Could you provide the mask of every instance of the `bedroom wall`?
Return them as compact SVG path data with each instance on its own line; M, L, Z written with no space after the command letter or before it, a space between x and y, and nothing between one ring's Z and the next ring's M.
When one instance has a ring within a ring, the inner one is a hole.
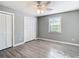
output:
M15 26L15 30L14 28L15 32L15 44L17 44L23 42L24 42L24 16L28 16L27 17L29 16L24 13L20 11L11 9L11 8L3 6L4 5L0 5L0 11L11 12L9 13L14 13L15 17L14 15L15 19L14 20Z
M74 43L78 43L79 45L79 11L77 10L75 11L65 12L63 13L55 14L47 16L38 17L38 37L41 38L45 38L53 40L61 41ZM48 21L50 17L51 18L52 16L56 15L57 15L61 17L61 33L53 32L48 32L49 27L48 23L49 25Z

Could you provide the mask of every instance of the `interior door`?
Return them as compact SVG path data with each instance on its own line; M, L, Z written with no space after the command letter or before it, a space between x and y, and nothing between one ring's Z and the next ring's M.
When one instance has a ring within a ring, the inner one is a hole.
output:
M12 22L11 17L12 16L2 13L0 13L0 50L7 48L12 46L12 25L11 20Z
M5 36L6 32L6 30L5 26L6 28L5 19L5 15L1 13L0 14L0 50L7 48L6 47L6 34Z
M26 42L34 39L35 37L36 39L36 19L32 17L25 17L24 20L24 41Z
M12 15L8 15L7 13L6 18L6 28L7 32L6 30L7 35L6 33L7 37L7 48L12 46L12 40L13 42L12 37Z

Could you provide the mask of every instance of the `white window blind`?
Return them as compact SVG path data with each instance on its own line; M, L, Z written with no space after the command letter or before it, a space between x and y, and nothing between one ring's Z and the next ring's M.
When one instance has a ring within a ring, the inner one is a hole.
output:
M54 16L50 18L49 21L49 32L61 32L61 17L59 16Z

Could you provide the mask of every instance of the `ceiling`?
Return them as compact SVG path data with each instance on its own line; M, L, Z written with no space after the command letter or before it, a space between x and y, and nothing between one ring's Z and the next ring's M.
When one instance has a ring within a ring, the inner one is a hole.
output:
M53 14L63 12L74 10L79 9L79 1L51 1L51 2L48 6L48 7L54 9L50 11L46 11L45 13L38 15L33 8L33 4L36 2L32 1L0 1L0 4L14 9L17 10L21 11L27 14L27 15L36 16L41 16Z

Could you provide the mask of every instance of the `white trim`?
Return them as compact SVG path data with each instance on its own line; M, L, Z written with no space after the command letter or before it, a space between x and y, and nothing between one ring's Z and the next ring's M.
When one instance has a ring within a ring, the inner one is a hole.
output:
M67 42L59 41L50 39L40 38L35 38L38 39L44 40L48 41L60 43L66 44L70 45L77 46L79 47L79 44Z
M16 44L12 47L14 47L24 44L26 42L22 42L20 43Z
M24 42L26 42L25 39L25 30L24 30L23 34L24 32ZM25 19L26 16L23 17L23 21L24 23ZM23 24L24 26L25 24L26 23ZM24 27L24 29L25 29L25 25Z
M23 42L16 44L12 47L15 47L21 45L25 43L26 43L24 40ZM33 39L33 40L37 40L37 38ZM31 39L30 42L31 41L32 41ZM27 43L28 42L29 42L28 40Z
M4 11L0 11L0 13L11 14L9 15L14 15L14 13Z
M15 24L14 20L15 18L13 13L13 47L15 44L15 25L14 22Z
M13 19L12 23L13 22L12 26L13 24L12 28L13 26L12 31L12 36L13 34L12 38L13 36L12 41L12 46L16 45L14 44L15 40L14 31L15 33L14 28L15 30L14 23L14 13L2 11L0 11L0 13L8 14L13 16L13 17L12 21Z

